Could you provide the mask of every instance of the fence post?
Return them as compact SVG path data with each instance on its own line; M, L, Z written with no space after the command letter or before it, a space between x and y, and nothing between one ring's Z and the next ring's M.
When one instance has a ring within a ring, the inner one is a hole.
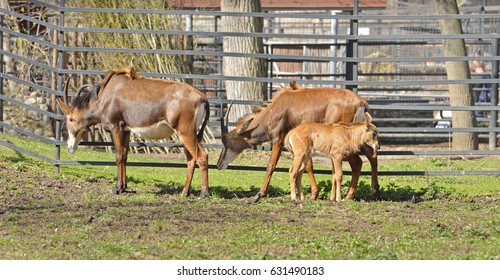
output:
M64 25L64 13L63 9L65 5L65 0L60 0L59 21L58 44L57 58L58 60L57 86L58 91L62 91L62 83L63 85L62 76L60 70L62 70L64 65L64 54L62 49L64 45L64 33L63 29ZM56 134L55 155L56 164L55 165L55 172L58 174L60 171L60 164L58 163L60 160L61 148L58 143L61 139L61 131L62 125L60 120L56 120L56 126L55 130ZM56 105L58 114L62 114L60 108Z
M491 105L494 106L498 106L498 89L499 85L498 82L493 82L490 87ZM490 117L489 128L496 128L498 125L498 111L494 110L490 112ZM496 150L497 140L497 132L489 132L489 150ZM499 79L499 64L498 60L492 60L492 68L491 79ZM492 52L495 56L500 56L499 45L499 39L495 38L493 41Z
M272 58L268 58L267 61L267 66L268 72L267 70L268 76L271 80L272 79L274 74L273 69L273 60ZM273 87L273 82L269 82L268 81L267 100L271 100L272 99ZM272 43L270 44L266 44L268 54L273 54L273 50L274 51Z
M338 19L332 17L330 20L330 33L333 37L338 35ZM337 62L335 60L331 60L329 63L330 72L332 76L330 78L332 81L336 81L336 76L337 72L336 65ZM333 38L331 42L330 49L330 56L333 58L337 56L337 39ZM337 11L331 11L331 16L335 16L337 15Z
M358 66L357 62L351 61L346 63L346 81L358 81ZM354 0L353 5L353 10L352 15L357 18L350 20L350 35L358 36L358 18L357 20L358 12L358 0ZM347 48L346 53L347 57L355 59L358 57L358 39L350 39L347 43ZM357 85L353 84L354 85L347 85L346 88L356 93L357 93Z
M4 95L3 89L4 85L3 79L4 69L4 57L3 53L0 53L0 96ZM0 98L0 122L4 123L2 122L4 121L3 114L3 99ZM0 30L0 47L3 51L3 31ZM3 27L3 24L4 14L0 14L0 26ZM3 133L3 125L0 125L0 133Z
M217 79L216 82L216 95L220 98L226 98L227 100L227 96L225 96L224 85L223 81L221 79ZM222 51L223 38L219 35L217 35L214 39L214 43L216 47L216 51ZM215 58L218 60L217 65L217 71L218 75L222 75L222 64L223 58L224 57L220 56ZM214 32L219 32L218 29L220 19L221 21L221 16L216 16L214 19Z

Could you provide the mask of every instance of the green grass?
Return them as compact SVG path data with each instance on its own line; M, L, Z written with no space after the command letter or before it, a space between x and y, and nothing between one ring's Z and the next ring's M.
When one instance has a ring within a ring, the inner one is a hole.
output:
M379 180L382 188L396 196L406 193L427 191L427 195L441 195L444 191L447 195L461 197L469 197L494 194L498 197L500 190L499 176L381 176ZM493 170L498 169L499 157L489 157L473 160L459 160L442 157L424 157L407 160L386 160L381 156L379 166L379 171L436 171ZM81 148L73 155L66 153L63 146L61 153L61 160L88 161L108 161L112 163L108 166L97 166L65 165L61 167L61 172L58 177L74 180L80 178L88 178L114 180L116 176L116 167L114 163L114 154ZM227 192L233 192L236 197L239 193L254 192L259 190L263 180L262 172L225 170L221 171L210 169L209 174L213 195L218 197ZM182 187L185 177L185 170L180 168L133 167L129 165L127 171L129 187L137 187L154 186L166 189L177 189ZM2 134L0 140L10 142L37 153L53 158L55 153L54 146L18 137ZM12 163L16 169L21 170L28 163L44 171L53 173L53 165L16 152L10 152L10 156L4 154L4 159ZM234 165L266 166L269 156L269 152L246 152L234 161ZM271 183L270 192L274 195L283 195L289 193L289 180L288 173L280 172L275 172ZM164 160L161 156L135 155L129 155L129 162L162 162L169 161L184 163L184 157L180 156L174 160ZM323 190L322 194L325 198L330 191L331 181L331 175L316 175L319 186ZM369 176L363 176L360 181L360 187L357 197L358 199L370 196L369 183ZM282 156L278 166L288 168L292 161L286 156ZM193 188L199 191L200 183L200 173L196 171L193 181ZM214 164L218 156L218 151L211 151L210 156L210 163ZM343 183L345 191L350 179L348 175L344 177ZM329 169L329 167L316 163L315 169ZM306 175L302 181L308 191L309 183ZM370 167L368 163L364 163L363 170L369 171Z
M300 203L290 201L288 174L278 172L273 176L270 196L255 204L250 201L260 187L264 176L263 172L224 170L210 170L210 197L203 200L178 196L186 176L183 168L128 167L128 188L136 192L118 196L111 194L116 174L116 166L61 166L61 174L55 174L53 165L0 146L0 259L500 259L500 185L497 176L383 176L379 178L383 194L382 201L372 202L368 176L361 177L355 201L332 203L325 199ZM453 160L448 158L428 157L400 160L380 158L380 170L485 170L498 168L498 158L488 157L471 160ZM0 141L7 141L47 156L54 155L54 147L22 138L0 134ZM62 151L62 159L113 161L112 154L80 148L74 156ZM266 166L268 152L249 152L240 157L235 164ZM317 175L322 197L329 197L331 175ZM163 158L132 154L129 161L168 161ZM198 170L193 181L194 194L200 190L200 180ZM279 167L288 167L291 161L284 156ZM218 155L213 151L209 162L214 164ZM350 178L344 177L344 195ZM410 202L413 196L419 197L417 203ZM369 164L364 164L363 169L369 171ZM317 168L329 168L318 164ZM174 162L183 162L181 157ZM309 184L305 175L304 184Z

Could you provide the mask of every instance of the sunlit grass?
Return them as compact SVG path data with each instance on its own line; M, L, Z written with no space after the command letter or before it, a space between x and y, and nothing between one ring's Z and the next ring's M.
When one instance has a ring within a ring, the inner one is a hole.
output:
M379 176L381 189L396 192L402 189L411 189L416 192L425 190L437 193L444 190L458 197L464 196L468 197L484 195L493 195L498 196L500 192L500 184L496 183L500 176L490 175L463 175L459 176ZM74 180L81 179L107 179L113 186L116 176L116 167L114 163L114 154L82 147L74 154L68 154L62 146L61 151L61 160L82 161L108 161L109 165L101 166L79 165L62 165L59 174L55 174L53 165L43 161L0 146L1 152L0 157L8 161L17 169L21 169L28 164L36 169L47 171L55 176ZM500 162L497 157L486 157L474 159L455 159L448 157L417 157L410 159L386 159L382 155L379 159L379 171L451 171L474 170L497 170ZM263 171L223 170L209 169L210 185L216 198L227 196L229 192L233 192L236 197L244 193L252 192L256 193L260 188L264 178ZM145 167L128 166L127 170L128 180L128 187L141 189L155 187L167 190L182 189L187 171L183 168ZM55 146L19 137L0 133L0 141L5 141L54 159L55 151ZM266 151L247 151L234 161L234 165L259 166L266 167L270 152ZM274 172L269 191L272 195L284 195L289 193L289 176L287 172ZM128 162L172 162L184 164L184 157L180 155L173 158L167 155L141 155L131 154ZM331 185L331 175L317 174L316 179L322 192L323 197L328 197ZM369 176L361 176L358 198L370 195L369 185L370 181ZM290 156L285 152L277 167L289 168L291 161ZM198 169L192 181L193 191L199 191L201 179ZM315 165L315 169L330 170L328 160L320 160ZM218 150L210 151L209 162L214 165L218 157ZM303 183L305 190L309 190L309 180L304 174ZM343 185L345 192L350 180L350 176L345 176ZM366 161L363 166L363 171L370 171L370 166ZM344 170L349 170L348 165L344 163Z

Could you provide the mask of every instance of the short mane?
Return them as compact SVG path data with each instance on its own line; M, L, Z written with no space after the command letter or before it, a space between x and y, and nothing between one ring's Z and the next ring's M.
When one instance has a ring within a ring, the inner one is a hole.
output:
M282 94L285 92L292 91L300 89L300 88L296 83L295 81L292 81L289 87L283 87L276 91L273 95L272 99L268 101L262 103L261 105L257 106L254 107L253 112L254 113L256 114L263 110L270 104L275 100Z
M129 75L131 79L135 80L144 78L140 75L139 75L135 69L131 67L124 67L120 68L115 68L109 71L104 78L97 84L92 87L92 91L85 93L83 93L72 101L71 107L79 109L86 108L88 107L91 100L97 98L101 90L103 90L111 78L116 75Z
M97 93L98 87L94 86L93 85L92 91L89 91L78 96L79 97L74 98L71 104L71 107L77 109L88 108L89 104L92 99L97 98Z
M273 95L272 99L268 101L266 101L259 105L254 107L252 113L249 114L239 119L236 125L236 127L240 127L250 119L262 111L267 107L283 93L286 92L300 89L300 88L295 81L291 81L289 87L283 87L276 91Z

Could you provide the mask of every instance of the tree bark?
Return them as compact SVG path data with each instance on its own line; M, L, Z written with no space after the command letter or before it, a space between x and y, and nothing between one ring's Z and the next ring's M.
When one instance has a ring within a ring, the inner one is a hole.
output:
M470 84L451 84L448 86L451 106L474 106L474 101L472 87ZM452 144L453 150L469 150L478 148L478 137L476 133L468 132L453 132ZM463 80L470 79L470 72L467 61L445 61L448 80ZM444 57L466 57L467 55L464 39L446 39L444 42ZM470 128L476 126L476 119L473 111L452 111L452 124L454 128ZM444 19L440 20L441 34L463 34L461 23L459 19ZM439 14L459 14L458 8L456 0L434 0L437 10Z
M250 77L266 77L266 65L263 59L243 57L235 57L223 56L223 76ZM264 100L265 96L265 83L250 81L237 81L225 80L226 95L228 99L243 100ZM223 51L234 53L264 53L262 38L247 36L225 36L223 39ZM224 32L262 33L263 29L263 19L256 17L223 16L222 20ZM232 0L221 0L221 10L224 12L260 12L260 0L250 0L246 1ZM234 121L251 112L251 106L247 105L233 105L229 117L229 121Z
M5 68L4 69L5 73L9 73L11 74L15 71L14 67L13 58L9 56L5 55L3 56ZM11 52L10 37L9 33L4 32L3 35L4 36L3 41L3 47L2 45L3 50L9 53ZM15 89L14 83L10 81L5 79L4 82L9 90L9 92L13 93ZM0 1L0 8L7 9L5 10L10 10L10 6L8 2L9 1ZM9 24L8 21L7 23L8 19L5 15L4 18L4 24Z

